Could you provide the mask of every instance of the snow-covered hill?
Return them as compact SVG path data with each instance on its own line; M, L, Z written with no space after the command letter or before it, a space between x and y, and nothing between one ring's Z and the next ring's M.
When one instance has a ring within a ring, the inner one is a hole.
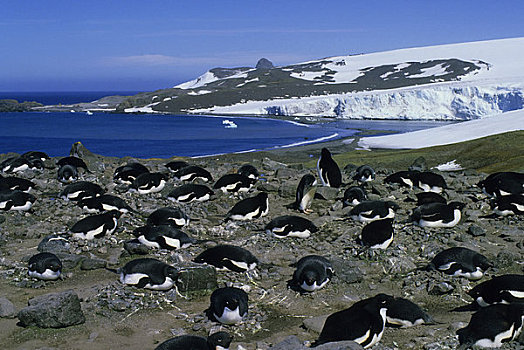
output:
M214 68L195 80L152 94L142 94L127 101L120 109L130 112L143 111L199 113L334 117L345 118L467 120L524 108L524 38L497 40L406 49L350 56L340 56L268 69L245 68Z

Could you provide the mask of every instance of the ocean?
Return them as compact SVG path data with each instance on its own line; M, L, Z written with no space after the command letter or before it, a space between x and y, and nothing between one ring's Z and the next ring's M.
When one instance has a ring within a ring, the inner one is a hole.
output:
M331 123L308 125L267 118L235 117L211 117L207 116L126 114L94 113L90 115L83 113L45 112L27 112L23 113L0 113L0 153L14 152L21 153L32 150L44 151L51 156L67 156L72 144L79 141L92 152L106 156L148 158L169 158L175 156L195 157L227 153L244 152L288 147L349 137L357 133L359 129L383 130L385 132L403 132L444 125L440 122L398 121L339 121ZM118 92L70 92L66 94L60 93L7 93L0 93L0 98L13 98L20 101L33 100L46 104L67 104L90 101L104 96L118 94ZM232 123L236 124L235 128L227 127Z

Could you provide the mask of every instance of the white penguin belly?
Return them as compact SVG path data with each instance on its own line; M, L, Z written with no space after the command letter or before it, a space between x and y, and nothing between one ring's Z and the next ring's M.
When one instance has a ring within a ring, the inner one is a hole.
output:
M241 321L242 317L239 313L239 307L235 308L234 310L230 310L228 307L224 307L224 309L223 313L221 317L218 317L215 313L214 316L220 323L227 324L235 324Z
M28 274L29 276L37 278L43 280L54 280L58 279L60 275L60 271L54 271L50 269L46 269L43 273L39 273L36 271L29 271Z

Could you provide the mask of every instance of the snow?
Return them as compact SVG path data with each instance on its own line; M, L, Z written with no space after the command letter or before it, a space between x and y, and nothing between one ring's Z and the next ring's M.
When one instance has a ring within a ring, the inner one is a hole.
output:
M460 164L456 163L456 159L453 160L443 164L438 165L435 167L432 168L439 170L440 171L456 171L463 170L462 166Z
M401 134L362 138L357 144L364 149L375 148L400 149L406 149L421 148L462 142L492 135L519 130L524 130L524 110L518 110L490 116L478 120L466 121L466 122Z
M190 95L202 95L211 93L214 91L208 90L201 90L197 91L191 91L186 94Z
M407 76L407 78L418 78L436 76L446 75L447 73L446 68L443 63L432 67L426 68L421 69L422 73L410 75Z
M247 78L247 73L246 71L235 74L221 79L215 76L212 72L209 71L195 79L178 85L173 88L188 89L193 89L201 87L206 85L215 81L227 79Z

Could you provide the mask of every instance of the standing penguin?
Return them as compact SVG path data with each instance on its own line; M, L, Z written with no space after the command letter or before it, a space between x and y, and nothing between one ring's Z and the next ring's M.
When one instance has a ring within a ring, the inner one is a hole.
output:
M233 338L226 332L220 331L221 332L214 333L205 338L200 336L192 335L182 335L165 341L156 347L155 350L228 350Z
M48 252L44 252L35 255L30 258L28 264L28 275L35 278L43 280L55 280L59 278L61 274L62 268L62 263L58 257L54 254Z
M330 151L326 148L322 148L320 157L317 163L317 170L323 186L339 188L342 184L342 177L340 169L337 164L332 158Z
M314 176L310 174L305 174L301 179L298 185L296 192L296 199L294 203L289 206L306 214L313 212L309 209L316 193L316 186L317 182Z
M327 259L321 256L315 255L309 255L300 259L297 263L293 264L296 268L294 272L293 277L289 284L293 288L300 289L301 291L310 292L323 288L331 279L333 274L333 270L331 262Z
M208 317L211 319L224 324L236 324L242 321L242 318L246 316L248 312L248 296L246 292L241 289L233 287L225 287L217 289L211 294L210 301L210 305L207 311Z
M240 201L235 204L226 215L225 222L229 220L233 220L246 221L261 217L267 215L269 208L268 194L265 192L259 192L256 196L247 198Z
M429 270L437 270L449 275L465 277L470 280L477 280L483 277L484 271L493 265L485 256L467 248L461 247L452 247L438 253L432 260L426 269Z
M379 342L383 334L385 328L387 308L387 303L394 297L384 294L375 295L377 296L362 300L354 304L349 308L332 314L327 318L315 346L331 342L350 340L354 341L367 349Z

